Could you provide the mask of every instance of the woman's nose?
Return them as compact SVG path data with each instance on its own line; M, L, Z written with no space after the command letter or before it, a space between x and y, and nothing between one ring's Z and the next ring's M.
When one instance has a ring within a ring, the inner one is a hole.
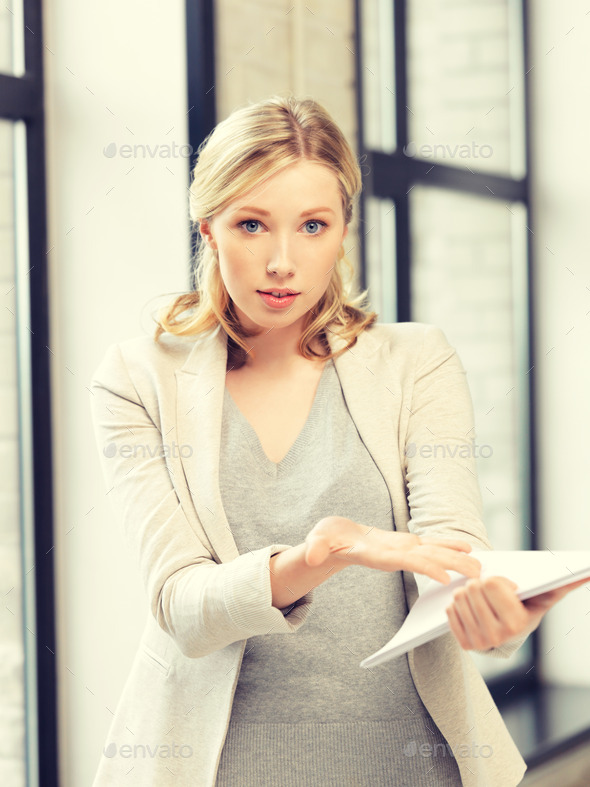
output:
M294 263L294 257L292 248L287 239L283 239L274 244L270 259L267 265L269 271L284 275L291 273L295 270Z

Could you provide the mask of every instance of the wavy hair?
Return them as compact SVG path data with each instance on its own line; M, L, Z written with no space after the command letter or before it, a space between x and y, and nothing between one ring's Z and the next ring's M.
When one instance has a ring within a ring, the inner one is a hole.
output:
M324 107L312 99L299 99L293 96L276 96L238 108L216 126L199 147L190 187L190 216L193 228L198 230L203 219L210 220L229 203L281 170L302 160L323 164L335 174L339 182L345 225L351 222L355 201L362 189L361 173L356 157L342 132ZM181 295L157 311L155 342L164 331L179 336L193 336L220 326L228 336L228 355L235 369L243 365L250 351L246 339L264 330L248 332L240 323L220 272L218 256L198 233L191 280L192 291ZM377 320L377 313L364 310L368 290L356 295L353 290L354 267L346 256L342 244L327 289L314 308L306 314L298 351L307 359L336 357L355 344L359 334ZM338 333L347 343L339 352L331 353L326 331ZM311 349L317 338L325 352L323 356Z

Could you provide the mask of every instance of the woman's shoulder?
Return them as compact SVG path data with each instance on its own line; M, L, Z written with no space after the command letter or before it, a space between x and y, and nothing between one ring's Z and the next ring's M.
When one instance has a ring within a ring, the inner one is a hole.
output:
M375 347L386 343L394 355L402 355L409 352L415 358L417 353L423 351L427 353L450 349L450 345L445 334L441 328L433 324L420 322L409 322L383 323L375 322L364 332L365 340L372 343Z
M176 370L182 368L190 354L198 343L211 341L210 335L203 334L196 337L182 337L164 332L156 341L154 335L143 334L131 337L109 344L93 374L93 379L113 379L124 377L134 380L173 375Z
M367 360L373 358L393 368L398 378L412 382L445 365L447 369L461 366L455 349L449 342L443 330L434 324L419 322L399 322L397 323L374 323L359 336L359 345L360 355Z
M205 335L193 336L178 336L168 333L164 333L156 340L154 336L146 334L128 338L118 343L119 350L129 362L137 362L149 365L155 365L164 364L176 366L183 363L198 343L207 341L210 337Z

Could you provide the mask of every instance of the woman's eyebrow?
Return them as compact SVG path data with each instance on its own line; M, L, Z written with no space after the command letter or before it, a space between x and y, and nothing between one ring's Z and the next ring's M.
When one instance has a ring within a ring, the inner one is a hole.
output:
M257 207L249 206L242 206L237 208L235 212L246 211L259 213L261 215L266 216L270 216L270 212ZM335 213L332 209L328 207L320 207L308 210L301 213L300 217L311 215L321 212L326 212Z

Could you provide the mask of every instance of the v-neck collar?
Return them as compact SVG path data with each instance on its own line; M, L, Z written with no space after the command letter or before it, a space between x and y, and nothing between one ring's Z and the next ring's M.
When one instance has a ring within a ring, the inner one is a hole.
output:
M225 398L241 423L242 431L247 439L253 454L265 472L270 475L276 476L296 464L309 441L319 420L322 409L327 396L326 383L329 374L328 367L334 367L332 359L328 359L325 363L319 380L311 407L306 420L295 440L283 458L278 462L271 461L265 452L257 433L248 420L241 411L226 387L225 392Z

